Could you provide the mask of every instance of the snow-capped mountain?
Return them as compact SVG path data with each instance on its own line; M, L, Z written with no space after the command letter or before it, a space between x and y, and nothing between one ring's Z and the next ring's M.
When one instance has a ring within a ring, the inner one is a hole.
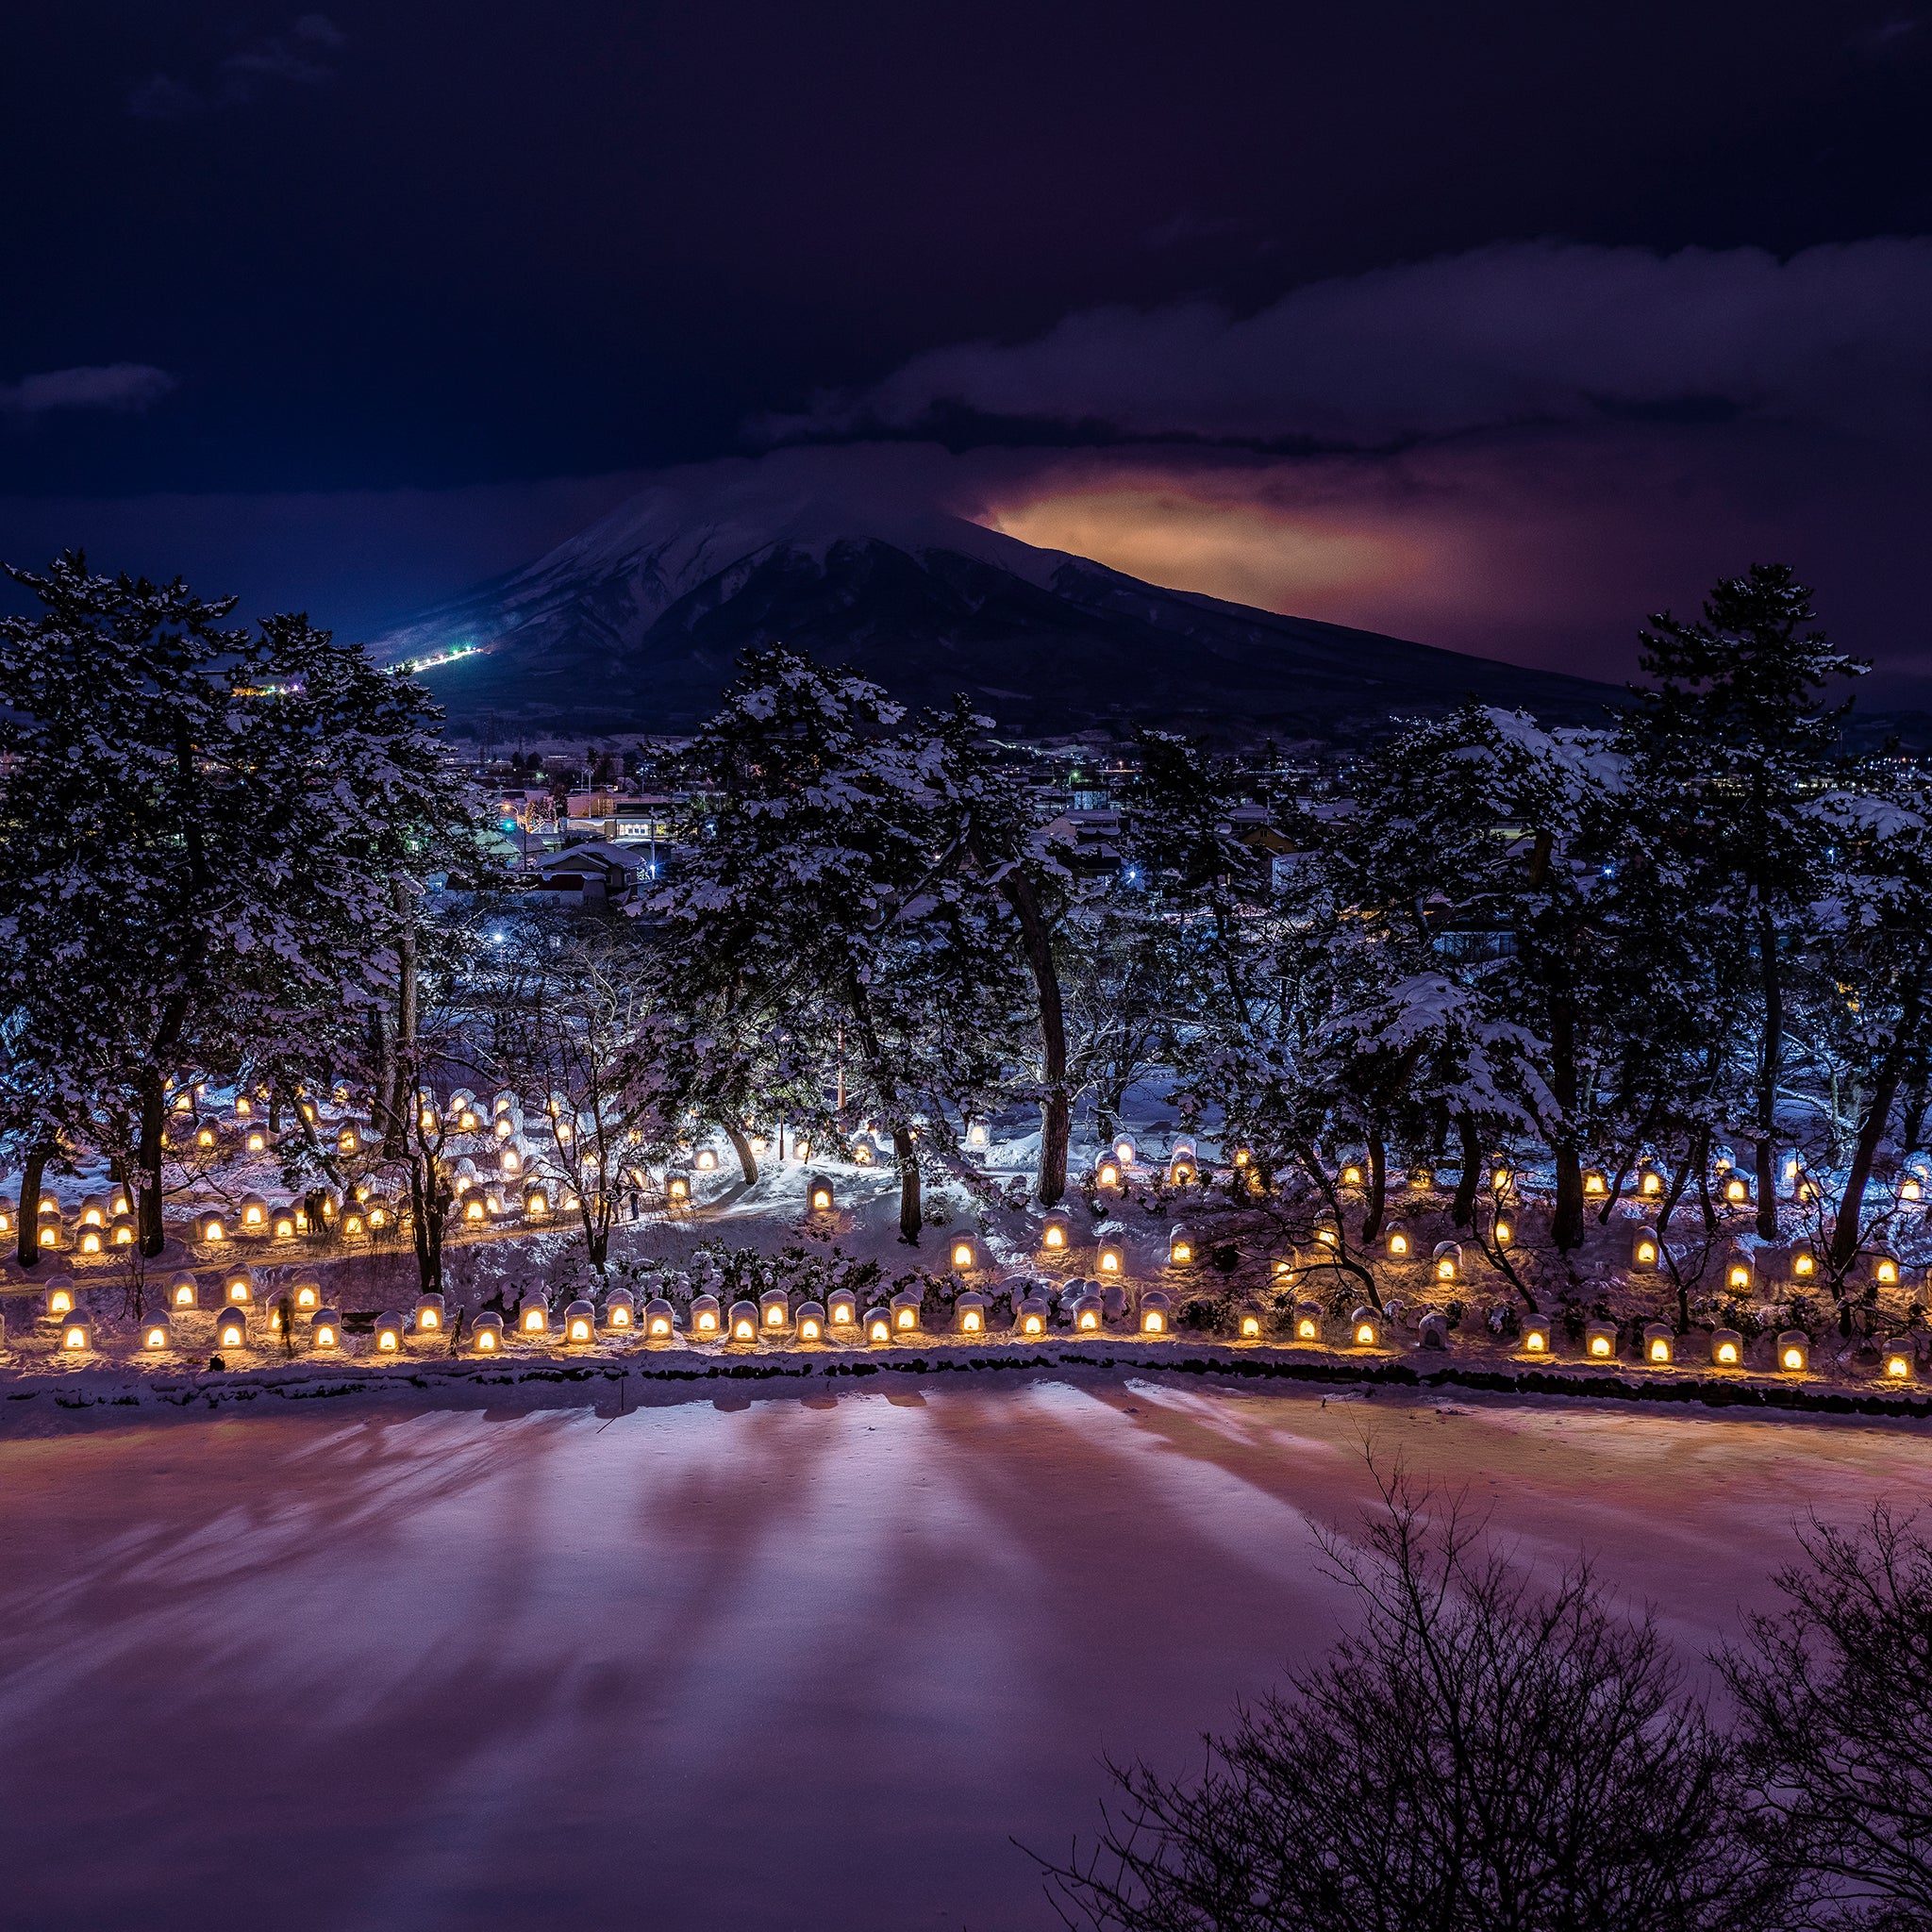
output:
M1595 684L1156 587L1075 556L1043 549L924 506L828 495L803 477L734 465L686 474L655 486L531 565L410 619L373 647L384 660L415 662L457 725L574 734L690 729L711 711L743 647L776 641L858 670L910 705L943 705L961 691L1012 734L1041 736L1146 724L1180 728L1238 725L1257 736L1357 738L1381 728L1391 712L1438 711L1470 695L1565 722L1594 722L1616 693Z

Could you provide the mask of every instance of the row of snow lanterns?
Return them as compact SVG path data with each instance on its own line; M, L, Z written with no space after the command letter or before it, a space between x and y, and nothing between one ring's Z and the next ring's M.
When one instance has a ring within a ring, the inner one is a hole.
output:
M1102 1189L1117 1189L1124 1186L1124 1177L1139 1162L1139 1152L1133 1137L1124 1133L1116 1137L1108 1155L1103 1157L1095 1169L1095 1183ZM1175 1187L1189 1186L1200 1178L1201 1168L1195 1144L1191 1139L1182 1138L1175 1141L1164 1164L1169 1184ZM1245 1164L1244 1157L1237 1156L1238 1164Z
M1684 1341L1667 1322L1652 1322L1641 1328L1641 1358L1655 1367L1675 1366ZM1773 1364L1780 1373L1802 1375L1808 1372L1811 1341L1806 1331L1791 1328L1777 1335L1773 1345ZM1740 1331L1721 1326L1707 1333L1710 1364L1720 1369L1742 1369L1747 1346ZM1620 1332L1616 1324L1599 1320L1585 1324L1583 1346L1586 1358L1602 1362L1616 1358ZM1538 1315L1523 1319L1521 1353L1544 1357L1554 1351L1553 1318ZM1884 1379L1900 1382L1912 1379L1916 1368L1911 1349L1894 1344L1880 1357Z

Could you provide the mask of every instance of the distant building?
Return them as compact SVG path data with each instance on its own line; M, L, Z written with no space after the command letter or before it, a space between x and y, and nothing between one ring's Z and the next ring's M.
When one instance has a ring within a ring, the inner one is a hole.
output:
M647 889L652 875L650 856L633 847L595 839L537 859L531 870L535 890L555 896L561 902L625 908L638 902L641 885Z

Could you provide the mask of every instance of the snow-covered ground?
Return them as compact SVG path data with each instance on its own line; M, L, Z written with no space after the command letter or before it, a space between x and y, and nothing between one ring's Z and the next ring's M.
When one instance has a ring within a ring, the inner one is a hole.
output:
M1790 1553L1794 1519L1856 1514L1875 1495L1932 1503L1932 1443L1907 1426L1761 1423L1575 1407L1172 1390L1124 1377L1056 1378L840 1395L785 1385L643 1407L392 1411L343 1403L0 1442L0 1854L8 1922L39 1927L526 1928L615 1924L759 1928L1048 1927L1055 1924L1014 1839L1054 1854L1094 1821L1103 1750L1186 1761L1197 1732L1334 1634L1338 1594L1320 1575L1309 1524L1351 1521L1366 1496L1363 1441L1472 1491L1525 1559L1555 1562L1588 1544L1615 1583L1657 1604L1692 1666Z

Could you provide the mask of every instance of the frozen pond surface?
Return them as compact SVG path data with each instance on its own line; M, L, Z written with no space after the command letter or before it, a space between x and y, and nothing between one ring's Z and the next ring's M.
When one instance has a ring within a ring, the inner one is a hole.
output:
M1876 1496L1932 1501L1932 1438L1899 1427L1796 1425L1575 1407L1343 1401L1105 1381L935 1388L888 1393L688 1400L614 1417L587 1410L289 1412L0 1442L0 1913L6 1925L331 1928L559 1927L992 1928L1056 1924L1015 1839L1056 1853L1094 1820L1104 1750L1179 1762L1198 1731L1334 1635L1338 1595L1317 1572L1308 1523L1352 1521L1368 1489L1361 1441L1467 1487L1525 1555L1557 1560L1588 1543L1618 1584L1658 1601L1688 1657L1697 1657L1789 1554L1794 1518L1854 1515Z

